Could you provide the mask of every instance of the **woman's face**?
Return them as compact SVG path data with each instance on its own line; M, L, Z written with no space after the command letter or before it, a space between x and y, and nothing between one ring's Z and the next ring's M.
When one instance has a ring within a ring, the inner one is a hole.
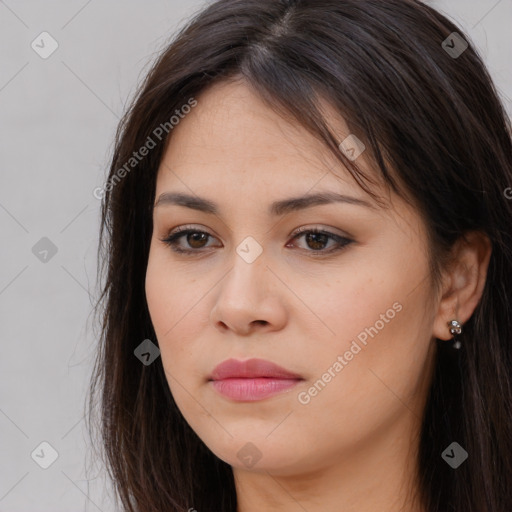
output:
M432 326L437 313L431 296L425 228L417 213L394 195L388 195L389 208L381 210L319 142L295 123L288 123L267 107L242 83L217 84L197 98L197 106L176 125L158 173L155 204L163 194L184 194L190 199L177 201L163 198L154 209L154 224L146 280L147 300L170 390L185 419L213 453L236 468L268 471L284 475L333 465L392 437L400 444L421 416L431 368ZM293 375L270 373L267 366L250 365L213 374L216 366L229 359L243 361L255 358L270 361ZM350 134L343 121L332 116L340 142ZM179 227L193 231L174 240L174 248L163 241ZM307 201L305 196L339 194L352 199ZM356 162L368 170L364 151Z

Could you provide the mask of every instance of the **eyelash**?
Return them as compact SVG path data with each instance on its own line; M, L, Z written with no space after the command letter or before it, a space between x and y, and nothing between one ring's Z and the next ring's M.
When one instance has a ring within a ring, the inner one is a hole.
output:
M342 251L345 247L354 242L354 240L323 230L314 228L298 228L292 235L292 241L306 234L312 233L325 235L330 239L336 241L336 246L328 250L316 250L301 249L316 257L320 257L330 255ZM186 226L177 229L175 232L171 234L166 238L160 240L170 247L175 252L181 254L192 254L196 255L205 251L202 249L183 249L178 247L177 242L186 235L193 233L197 233L204 234L210 237L215 238L211 235L203 230L193 229Z

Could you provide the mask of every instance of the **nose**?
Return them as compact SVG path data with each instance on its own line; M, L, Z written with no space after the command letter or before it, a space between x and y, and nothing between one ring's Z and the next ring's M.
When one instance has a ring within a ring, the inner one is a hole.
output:
M230 330L239 335L247 336L253 332L270 332L282 329L286 323L288 314L285 304L285 291L282 283L269 268L263 253L253 263L248 263L238 255L235 255L233 266L220 282L215 303L210 315L210 320L217 328L223 332Z

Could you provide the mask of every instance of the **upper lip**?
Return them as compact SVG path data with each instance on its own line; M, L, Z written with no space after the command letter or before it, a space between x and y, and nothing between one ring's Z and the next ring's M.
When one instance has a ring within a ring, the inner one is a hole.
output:
M244 361L233 359L226 360L215 367L208 380L220 380L230 378L255 378L262 377L288 379L303 379L300 375L291 372L267 360L252 358Z

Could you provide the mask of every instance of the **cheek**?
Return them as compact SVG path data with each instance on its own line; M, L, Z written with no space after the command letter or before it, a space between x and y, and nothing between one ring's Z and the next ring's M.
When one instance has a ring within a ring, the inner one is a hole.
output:
M323 286L323 293L310 296L315 309L329 330L315 319L303 327L309 341L303 344L303 361L309 361L308 385L299 391L304 393L296 398L305 424L315 424L314 430L321 424L327 430L334 428L332 435L336 437L336 428L343 426L343 432L354 439L407 409L404 403L418 411L422 408L414 401L420 397L428 378L428 365L430 356L432 323L434 316L433 308L428 307L429 301L428 280L423 279L427 271L426 261L417 257L409 267L397 258L372 262L365 266L358 272L346 273L339 279L335 279L329 287ZM305 284L301 289L304 294Z
M326 336L314 351L310 346L305 346L305 357L314 367L311 378L301 395L297 393L298 411L304 424L311 427L311 435L321 430L334 439L342 437L351 443L378 430L386 423L409 409L420 416L422 392L428 381L429 350L432 346L429 325L432 321L431 314L425 307L428 291L420 286L411 294L412 288L406 280L401 283L389 278L378 286L361 286L360 282L346 289L350 299L344 298L339 299L324 318L336 332L336 336Z
M187 345L180 336L186 332L188 337L194 337L190 329L192 326L188 323L189 319L194 314L193 306L197 299L196 294L190 292L193 287L188 283L180 282L180 273L173 271L171 275L169 264L160 254L150 254L146 275L145 288L148 307L151 319L159 344L162 360L165 367L171 369L170 365L179 360L185 352ZM182 326L187 326L186 331ZM172 353L172 358L168 356Z
M176 268L175 264L171 265L166 252L157 250L149 255L145 286L147 305L159 345L161 360L170 390L180 409L189 409L194 401L191 395L196 395L205 378L199 364L200 356L205 350L205 337L201 335L209 318L207 307L207 293L212 286L207 279L202 279Z

